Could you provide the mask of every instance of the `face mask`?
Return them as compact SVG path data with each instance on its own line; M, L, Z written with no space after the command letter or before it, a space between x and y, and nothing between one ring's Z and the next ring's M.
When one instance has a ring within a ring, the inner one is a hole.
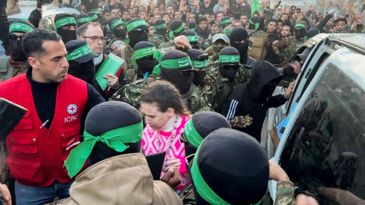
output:
M60 29L57 29L57 33L62 37L62 40L64 43L65 44L69 41L77 39L76 38L76 30L67 30L62 28L58 28Z
M138 73L143 75L148 72L150 74L151 74L153 69L158 63L159 62L155 59L151 57L147 57L140 59L136 60L136 62L138 66Z
M249 45L248 44L247 40L242 42L233 42L232 41L231 46L236 48L240 53L240 62L241 64L245 64L247 60L247 54Z
M118 38L121 39L125 39L126 35L126 30L124 29L116 29L114 30L113 31L113 35Z
M233 79L235 78L239 68L239 65L219 65L219 71L221 75L225 78L227 78L231 80L235 80Z
M193 74L191 70L182 71L180 70L169 70L161 68L161 77L166 80L170 82L179 90L182 95L187 93L190 91L192 80L193 82Z
M92 82L95 76L95 67L93 62L92 60L85 63L81 63L81 64L74 61L70 61L69 63L70 67L69 68L68 73L72 75L89 83L93 83Z
M9 43L9 47L11 59L15 61L25 61L26 59L26 57L22 49L22 47L21 40L10 40Z
M130 31L128 35L130 39L130 43L129 43L131 47L132 47L136 46L134 45L141 41L148 41L147 33L144 31L132 31L131 33Z
M206 71L202 70L204 71L193 71L194 74L193 83L198 86L200 85L206 75Z

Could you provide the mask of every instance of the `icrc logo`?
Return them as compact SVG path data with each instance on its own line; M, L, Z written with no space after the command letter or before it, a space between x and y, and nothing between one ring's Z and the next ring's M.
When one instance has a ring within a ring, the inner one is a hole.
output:
M67 107L67 112L72 115L76 113L78 108L77 107L75 104L69 104Z

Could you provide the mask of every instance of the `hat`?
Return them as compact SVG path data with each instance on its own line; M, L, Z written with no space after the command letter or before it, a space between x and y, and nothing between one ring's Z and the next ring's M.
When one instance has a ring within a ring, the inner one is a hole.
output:
M81 169L95 147L97 143L105 144L109 149L118 153L122 153L129 148L130 148L129 143L136 143L140 141L142 137L143 125L141 116L137 109L127 103L115 101L107 101L94 106L87 115L85 122L85 129L83 135L84 140L71 151L65 162L65 166L70 177L74 177ZM110 155L105 157L111 157Z
M67 26L74 25L75 27L77 23L75 17L69 14L57 14L55 17L55 21L54 19L56 29L58 29L62 27Z
M12 22L11 21L9 28L9 33L18 32L24 33L28 33L34 31L35 29L35 27L30 23L26 21L21 20L17 20Z
M90 48L86 42L87 41L79 40L72 40L68 42L65 45L68 53L66 57L68 61L75 61L79 63L85 63L91 60L96 57L97 57L97 55L93 53L92 49Z
M197 201L205 201L209 204L257 204L263 197L267 190L269 175L269 166L268 159L264 150L258 142L252 137L245 133L229 128L221 128L210 133L204 140L199 147L195 155L190 171L193 183Z
M214 43L218 40L222 40L226 43L229 44L229 42L230 42L228 37L227 35L222 33L217 33L219 34L215 34L212 39L212 43Z
M185 137L187 142L196 148L198 148L201 143L205 137L206 137L212 132L220 128L231 128L231 126L227 119L222 115L218 113L209 111L203 111L205 112L200 112L196 113L190 118L185 127L184 132Z

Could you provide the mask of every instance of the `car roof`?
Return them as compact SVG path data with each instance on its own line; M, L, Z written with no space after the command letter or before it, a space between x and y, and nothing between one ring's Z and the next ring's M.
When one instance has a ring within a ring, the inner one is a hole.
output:
M329 40L337 43L344 46L356 51L364 55L365 55L365 34L358 34L340 33L338 34L331 34L328 38Z
M318 34L315 36L307 40L303 45L308 48L311 48L319 42L324 39L329 37L331 35L326 33L321 33L319 34Z
M68 7L42 7L42 17L43 19L48 17L50 16L54 16L58 14L64 14L62 13L71 14L75 14L77 15L81 13L76 9Z

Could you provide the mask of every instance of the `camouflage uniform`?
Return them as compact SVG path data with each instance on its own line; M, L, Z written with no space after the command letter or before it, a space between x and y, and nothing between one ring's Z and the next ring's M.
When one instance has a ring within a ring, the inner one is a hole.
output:
M175 48L175 45L173 41L171 40L163 42L159 45L158 49L163 53L165 53L169 50L171 50Z
M209 46L204 52L209 56L209 61L213 63L213 62L217 61L219 56L219 52L217 53L214 48L214 45Z
M230 79L225 78L220 74L219 69L219 62L215 62L209 65L207 69L207 73L203 80L202 85L202 93L203 97L214 110L219 112L223 103L226 99L231 91L232 88L237 84L241 84L246 82L250 77L251 73L251 69L249 66L240 64L240 68L237 73L234 82L228 80Z
M133 83L128 84L116 92L111 98L111 100L123 101L124 102L128 103L137 108L141 107L140 106L140 97L143 92L145 87L155 79L151 77L146 80L147 79L142 79L138 80ZM190 111L193 113L197 111L212 111L212 110L201 96L202 96L201 92L199 88L193 84L189 92L183 95L182 96L182 97Z
M158 48L160 47L158 46L162 45L160 44L166 41L165 37L161 35L157 34L149 34L148 37L149 41L153 43L157 49Z
M279 41L279 47L283 48L282 50L284 57L283 67L284 66L286 66L290 61L295 53L297 49L294 38L291 35L290 37L286 37Z
M289 181L282 181L277 183L276 197L275 201L275 205L295 205L296 202L294 192L295 188L293 183Z
M128 44L125 45L127 46L122 47L121 50L121 56L125 61L123 65L124 70L123 71L125 78L126 83L131 83L135 81L136 79L137 68L132 63L131 59L134 52L133 48Z
M27 62L28 61L20 62L16 62L11 60L10 56L3 56L1 57L0 58L0 82L11 78L15 76L19 75L26 72L26 71L29 66Z
M259 61L263 60L266 55L266 47L268 39L268 34L265 32L261 30L257 30L259 31L254 31L250 36L250 41L252 44L250 47L248 54L258 61Z

